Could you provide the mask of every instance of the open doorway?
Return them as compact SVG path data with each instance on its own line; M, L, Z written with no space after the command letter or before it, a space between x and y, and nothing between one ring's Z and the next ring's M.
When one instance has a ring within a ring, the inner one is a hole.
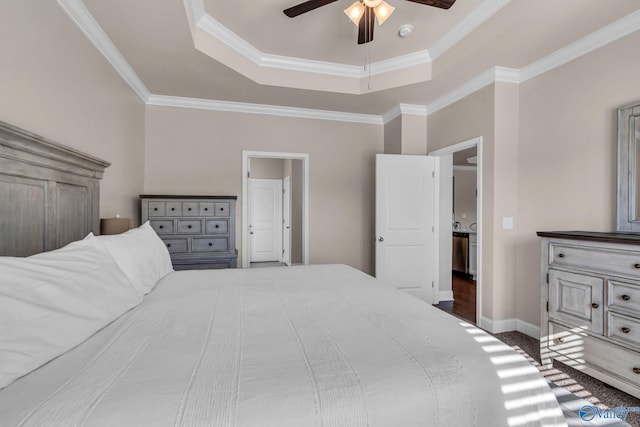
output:
M308 264L308 154L259 152L243 151L242 231L242 268L252 268L304 264Z
M482 246L482 136L429 153L429 155L441 157L441 161L448 161L451 173L450 190L441 192L440 202L451 206L453 223L445 226L451 229L451 239L445 243L441 241L441 252L450 254L451 274L446 276L446 281L450 280L450 287L446 293L449 297L440 299L438 307L477 325L481 320L482 280L481 270Z

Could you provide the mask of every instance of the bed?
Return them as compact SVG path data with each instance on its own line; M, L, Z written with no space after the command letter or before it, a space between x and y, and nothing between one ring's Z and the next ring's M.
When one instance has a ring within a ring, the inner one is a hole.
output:
M0 366L0 426L220 426L483 426L566 425L560 407L546 382L526 360L492 336L346 265L316 265L247 270L216 270L172 271L167 251L148 225L144 225L119 236L87 236L60 248L25 258L7 256L0 258Z

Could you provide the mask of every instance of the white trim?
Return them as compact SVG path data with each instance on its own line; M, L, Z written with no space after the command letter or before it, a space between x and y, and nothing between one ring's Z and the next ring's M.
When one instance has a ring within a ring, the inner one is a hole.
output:
M598 30L593 33L550 54L522 68L521 73L521 82L524 82L565 64L632 33L636 31L640 30L640 9Z
M241 232L241 252L242 256L241 265L242 268L249 268L248 225L248 182L249 160L251 157L303 160L302 207L302 264L309 264L309 155L304 153L266 152L260 151L252 151L242 150L242 178L241 213L242 217Z
M431 56L433 60L439 57L482 24L510 2L510 0L485 0L483 3L466 16L430 48Z
M386 124L392 120L402 115L415 115L427 117L427 108L425 105L407 104L402 103L396 105L389 110L381 116L383 124Z
M439 291L438 296L438 301L436 302L448 301L452 301L454 300L453 291Z
M484 195L483 188L483 137L479 136L474 138L439 149L428 153L429 156L442 156L452 154L455 152L464 150L476 146L478 162L476 171L477 193L477 220L477 246L478 244L477 257L476 286L476 319L480 319L479 326L483 327L481 323L483 318L482 313L483 285L483 270L482 266L483 258L483 244L484 240L483 223L483 199Z
M239 102L224 101L159 95L150 95L146 105L182 108L188 108L204 110L268 115L301 118L370 124L383 125L382 116L353 113L310 109L292 107L286 107L271 105L243 103Z
M68 16L77 26L81 30L85 36L121 76L144 103L150 98L150 92L116 47L84 5L81 0L57 0L58 4Z
M497 82L516 83L520 82L520 71L516 69L501 67L493 67L468 81L464 84L453 90L441 97L430 103L426 107L427 114L432 114L468 96L485 87Z
M481 322L479 326L483 329L493 334L516 331L520 332L537 340L540 340L540 327L536 325L526 322L516 318L497 320L495 321L486 317L482 317Z

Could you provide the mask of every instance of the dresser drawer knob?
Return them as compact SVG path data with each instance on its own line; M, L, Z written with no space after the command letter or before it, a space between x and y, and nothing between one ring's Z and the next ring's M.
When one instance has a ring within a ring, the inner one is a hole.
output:
M191 229L192 227L191 223L190 225L189 223L188 228Z
M167 248L170 248L172 246L170 245L172 244L168 243L166 244Z
M188 208L188 211L192 211L192 208Z
M597 309L599 308L599 304L597 303L592 303L591 306L593 309Z
M213 246L213 244L214 243L210 242L209 241L208 246L212 247L210 246Z
M215 228L219 228L220 226L221 225L217 224L216 223Z
M208 211L208 208L206 207L203 209L206 211Z
M158 211L158 210L157 206L155 209L154 207L154 211Z
M621 330L623 333L627 334L631 331L630 328L626 327L622 327Z
M632 298L628 295L625 294L621 296L622 300L627 301L628 301Z
M164 227L165 226L161 225L160 224L159 229L163 229Z
M171 210L174 211L175 211L175 208L172 207Z
M640 269L640 263L636 263L635 265L634 263L634 267L638 269Z
M638 367L634 367L633 370L634 373L636 374L640 374L640 368Z
M222 207L221 206L220 211L224 211L224 208Z

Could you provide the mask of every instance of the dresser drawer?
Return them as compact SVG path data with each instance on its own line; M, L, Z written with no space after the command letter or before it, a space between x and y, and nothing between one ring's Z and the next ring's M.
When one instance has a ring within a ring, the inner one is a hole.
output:
M227 202L216 202L215 205L215 216L222 216L226 217L229 216L229 203Z
M200 216L199 215L199 209L198 202L183 202L182 205L182 212L183 216L194 217Z
M215 203L213 202L200 202L199 205L199 215L204 217L213 216L215 215Z
M165 238L161 240L163 240L167 248L170 253L177 253L188 252L188 238L177 238L169 239Z
M228 251L228 243L227 238L211 238L200 237L192 239L192 252L209 252Z
M552 266L557 266L588 270L609 274L636 277L640 277L640 252L624 251L613 249L593 247L586 247L563 244L551 243L549 249L549 264Z
M150 220L149 222L151 226L156 232L158 235L175 234L174 227L174 220Z
M228 220L206 220L205 233L207 234L224 233L228 233Z
M608 316L608 336L612 339L624 343L633 345L640 348L640 319L627 316L609 311Z
M201 220L197 219L191 220L178 220L178 234L201 234L202 228L202 224Z
M579 370L586 366L594 368L599 371L608 373L619 379L636 387L640 385L640 353L634 350L622 348L615 344L588 335L577 328L569 329L550 322L548 347L554 354L554 358Z
M165 212L166 216L173 217L182 216L182 203L180 202L166 202L165 205Z
M609 308L622 311L634 312L636 316L640 316L640 286L613 281L608 281L608 304Z
M165 216L165 202L149 202L148 207L148 216L151 217L160 217Z

